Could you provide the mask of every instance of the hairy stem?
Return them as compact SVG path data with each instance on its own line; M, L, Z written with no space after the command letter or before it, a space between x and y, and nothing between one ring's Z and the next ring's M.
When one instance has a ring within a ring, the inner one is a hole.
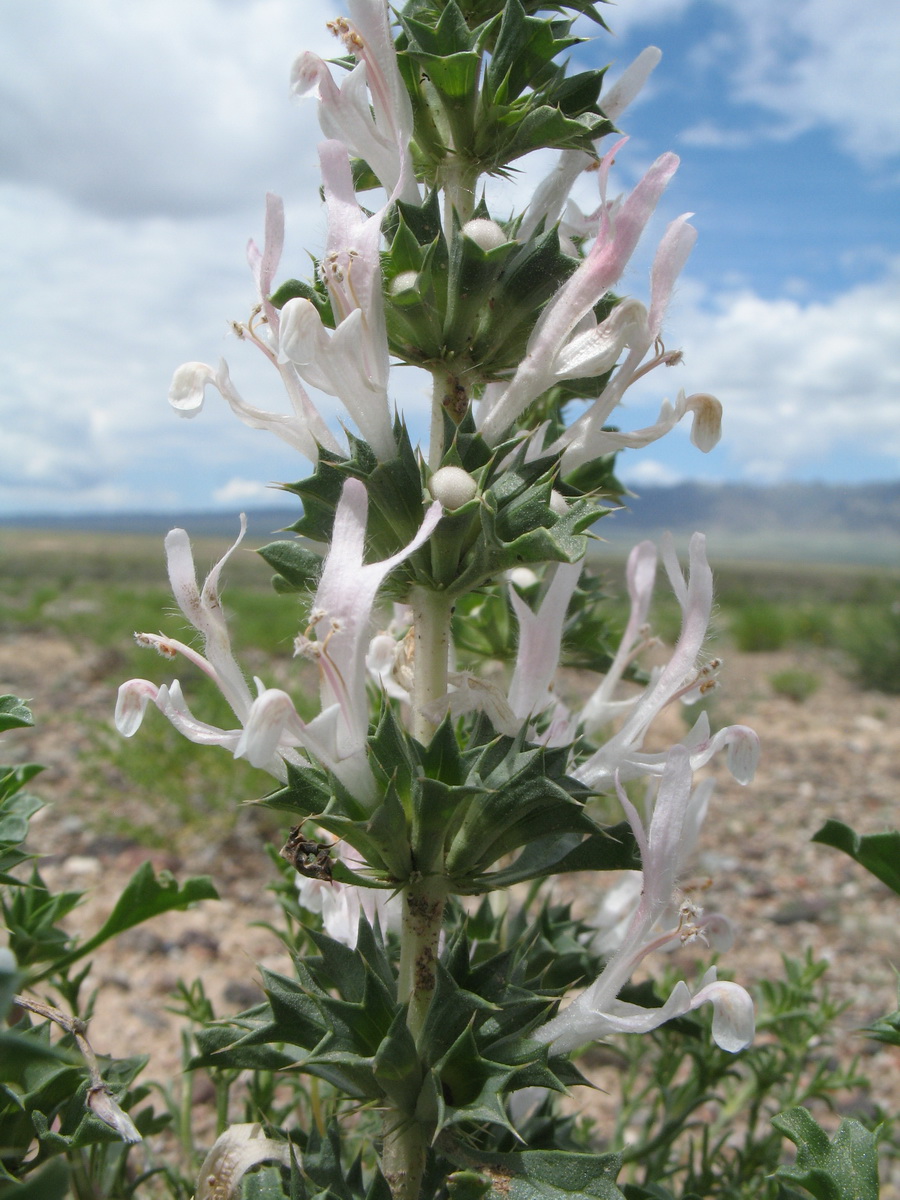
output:
M381 1170L390 1188L394 1200L418 1200L425 1166L426 1154L425 1130L419 1121L390 1107L384 1112L383 1127L383 1145L381 1159Z
M450 649L450 622L452 603L443 593L417 587L409 598L413 612L415 637L414 680L412 698L412 734L420 743L428 745L437 724L428 717L424 710L428 705L446 695L448 687L448 660Z
M431 420L429 443L428 464L432 472L437 470L440 466L443 455L444 412L443 401L447 384L447 372L440 370L434 370L433 377Z
M443 881L433 876L410 882L404 890L398 989L398 1000L408 1005L407 1023L415 1041L419 1044L435 988L435 971L445 898ZM384 1113L384 1141L382 1155L382 1171L391 1188L394 1200L416 1200L420 1190L428 1143L432 1132L425 1114L390 1107Z

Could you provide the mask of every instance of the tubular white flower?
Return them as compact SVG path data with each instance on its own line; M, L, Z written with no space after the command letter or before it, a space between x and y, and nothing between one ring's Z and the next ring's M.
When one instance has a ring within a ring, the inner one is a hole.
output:
M366 664L371 616L377 592L387 575L427 540L443 513L438 501L428 507L421 526L409 544L390 558L369 564L363 561L368 499L363 483L349 478L344 484L335 515L331 547L325 562L310 614L310 629L295 641L296 651L315 659L320 666L320 693L323 712L336 706L341 716L334 729L336 760L364 761L368 723L368 702L366 692Z
M242 422L252 428L272 432L312 461L317 461L320 444L336 452L341 448L309 401L308 410L289 414L275 413L259 409L246 403L232 383L226 362L221 359L217 372L204 363L188 363L176 369L169 392L169 402L179 415L188 418L198 415L202 409L206 385L212 385L216 388ZM295 395L291 398L302 403L302 398Z
M297 883L300 905L312 912L321 913L324 930L328 936L352 948L356 948L360 914L364 914L369 924L374 926L376 918L384 932L399 931L402 915L402 899L398 893L346 884L338 881L327 882L297 875ZM337 842L333 855L352 870L367 865L356 850L346 842Z
M702 987L693 997L685 982L679 982L661 1008L649 1009L617 999L620 992L646 954L681 936L679 928L658 936L653 930L672 898L685 837L691 835L688 819L692 774L688 751L679 745L670 750L648 830L617 781L619 796L641 851L643 884L640 901L630 921L626 935L597 980L575 998L563 1011L531 1036L550 1045L553 1053L564 1053L615 1032L646 1032L709 1001L714 1005L713 1037L721 1047L734 1053L749 1044L753 1036L753 1011L751 998L738 984L717 984L714 972L704 978Z
M504 392L483 419L480 431L490 445L496 444L530 402L552 382L560 357L577 326L621 276L665 187L677 168L679 159L669 152L657 159L619 209L603 202L601 226L597 239L586 258L543 311L529 339L525 357ZM600 174L601 193L605 188L606 178L614 156L624 142L619 142L602 160ZM646 345L640 347L640 359L646 352ZM618 344L616 354L622 347L623 341Z
M574 564L560 563L551 568L549 584L537 610L533 611L512 587L508 597L518 620L519 634L516 663L508 694L508 702L515 716L522 721L539 714L555 701L550 686L559 663L565 618L584 563L580 561Z
M431 504L417 533L406 547L384 561L363 564L363 555L368 497L361 481L347 480L336 510L332 546L326 558L312 610L313 620L307 635L297 639L299 649L317 659L320 665L322 711L308 724L300 718L289 695L256 679L255 698L234 658L219 595L219 573L244 536L247 522L242 518L241 536L209 573L202 589L198 588L189 540L183 530L172 530L166 540L170 582L181 611L204 639L205 656L176 640L149 634L137 634L139 643L157 648L167 659L182 655L206 673L217 685L237 716L239 728L225 730L198 720L187 706L178 681L158 687L147 680L133 679L120 686L116 709L116 726L124 736L132 736L140 726L148 704L153 703L179 731L195 743L219 745L283 780L287 777L283 761L303 766L298 747L315 757L336 774L348 789L366 803L374 799L375 783L366 758L368 707L365 689L368 630L377 590L388 574L427 540L443 513L439 503ZM327 624L320 641L317 626Z
M689 543L690 574L686 582L682 576L670 537L663 542L663 560L674 592L682 609L682 627L670 660L639 697L619 730L592 755L573 771L574 776L599 791L608 788L616 775L626 780L648 774L661 774L666 755L642 753L641 748L650 725L665 706L677 699L699 691L705 684L706 677L697 666L707 631L712 607L712 573L706 560L704 536L696 532ZM739 782L747 782L752 776L758 754L758 740L754 732L743 726L729 727L710 738L708 720L704 712L684 742L691 752L691 765L694 770L705 764L722 745L735 747L729 755L729 764ZM588 704L586 711L590 729L597 729L608 712L608 688ZM645 574L639 592L643 603L649 602L648 579L649 556L645 547L640 553L646 557Z
M625 670L647 644L645 630L656 577L657 553L655 545L649 541L643 541L633 548L629 555L626 570L626 583L631 605L629 618L613 660L605 676L583 707L581 714L581 723L586 733L590 734L608 724L613 715L621 711L622 706L631 707L631 702L614 701L613 696Z
M380 460L388 460L396 454L387 389L389 361L383 302L380 257L381 226L384 209L367 218L357 203L346 146L330 140L319 147L329 227L321 271L330 295L337 324L333 331L326 330L315 307L305 298L295 298L285 305L281 315L278 362L291 364L309 384L339 398Z
M359 62L338 87L326 62L313 53L305 52L298 57L292 69L291 88L295 95L303 96L317 90L319 98L319 122L326 137L343 142L353 154L368 163L391 198L419 204L420 196L415 180L409 148L413 133L413 115L408 93L399 72L387 0L347 0L351 20L340 18L330 26Z
M592 156L581 150L566 150L561 152L555 167L538 186L526 211L519 233L521 239L531 238L541 221L547 229L559 219L570 191L579 174L596 162ZM610 121L615 122L638 95L662 56L659 49L651 46L644 49L622 73L617 81L602 97L601 108Z
M718 441L722 407L715 398L700 394L686 398L682 392L674 409L666 400L655 425L629 434L609 433L604 427L629 386L637 379L655 366L678 362L681 354L666 352L659 341L664 317L677 279L696 241L696 230L686 222L691 214L684 214L669 225L657 249L651 271L651 303L643 327L634 325L626 342L629 352L615 371L605 389L586 411L547 451L564 451L562 462L564 470L572 470L586 462L617 449L642 446L664 435L689 412L695 414L691 440L702 450L709 450ZM657 346L657 355L648 362L643 361L654 342Z

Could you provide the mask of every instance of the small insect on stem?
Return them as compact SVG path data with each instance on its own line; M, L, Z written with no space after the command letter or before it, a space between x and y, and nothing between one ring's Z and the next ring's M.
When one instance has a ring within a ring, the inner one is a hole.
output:
M460 424L469 408L469 396L458 376L451 374L448 378L448 389L442 400L443 406L456 425Z
M291 830L287 841L280 851L281 856L289 862L298 873L306 877L330 883L333 882L332 867L330 856L330 847L302 837L302 826L298 825Z

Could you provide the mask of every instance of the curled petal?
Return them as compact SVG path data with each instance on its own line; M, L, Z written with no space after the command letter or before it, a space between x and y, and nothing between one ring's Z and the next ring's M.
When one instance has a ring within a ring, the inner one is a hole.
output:
M159 689L150 681L142 679L132 679L122 684L118 690L114 721L118 732L127 738L133 736L141 726L148 702L156 703Z
M732 948L735 938L733 925L729 919L720 913L712 913L697 922L698 927L710 948L718 953L724 953Z
M704 452L709 452L719 442L721 435L722 405L718 399L706 393L698 393L688 396L683 403L683 412L693 412L691 440L696 447Z
M714 736L708 736L708 719L704 712L684 742L691 752L691 764L694 771L705 765L723 746L727 748L727 767L738 783L748 784L754 777L760 754L759 736L750 727L742 725L729 726L719 730Z
M175 371L169 391L169 403L181 416L188 417L196 416L202 410L206 386L212 383L215 387L216 373L209 365L199 362L189 362L181 366Z
M736 1053L750 1045L755 1034L755 1019L753 1001L745 989L736 983L716 980L715 967L705 977L703 988L693 996L690 1006L692 1010L705 1003L712 1003L714 1008L712 1031L713 1039L719 1047L731 1053Z
M278 753L283 739L288 738L292 744L302 739L306 728L298 715L291 697L282 690L273 688L266 689L257 679L259 694L251 706L245 725L234 751L234 757L245 757L253 766L267 768Z

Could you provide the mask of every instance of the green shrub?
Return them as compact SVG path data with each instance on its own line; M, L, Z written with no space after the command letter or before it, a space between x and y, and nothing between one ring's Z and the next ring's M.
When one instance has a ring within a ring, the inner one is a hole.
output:
M770 683L776 694L787 697L798 703L805 702L820 686L820 680L818 676L810 672L795 668L790 668L770 676Z
M850 657L854 676L863 687L891 694L900 694L900 600L886 596L882 602L855 609L842 632L841 647Z
M791 637L791 624L787 609L783 606L761 601L755 600L732 613L729 623L730 632L739 651L746 652L761 652L781 649Z

